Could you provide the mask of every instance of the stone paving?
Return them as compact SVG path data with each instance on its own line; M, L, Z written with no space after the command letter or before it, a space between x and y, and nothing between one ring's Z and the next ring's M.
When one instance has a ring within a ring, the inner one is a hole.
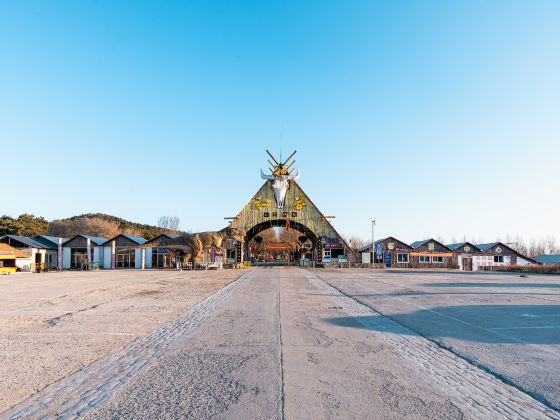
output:
M450 350L387 317L344 292L318 271L275 268L253 270L146 336L136 340L120 351L50 386L2 415L2 418L76 417L101 418L239 418L409 418L560 418L557 411ZM328 321L341 318L347 321L338 325Z

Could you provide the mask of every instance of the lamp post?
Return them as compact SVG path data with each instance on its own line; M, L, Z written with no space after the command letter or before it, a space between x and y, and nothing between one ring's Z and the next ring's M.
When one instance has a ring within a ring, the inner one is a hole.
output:
M375 220L372 220L372 264L376 263L375 262L375 247L374 234Z

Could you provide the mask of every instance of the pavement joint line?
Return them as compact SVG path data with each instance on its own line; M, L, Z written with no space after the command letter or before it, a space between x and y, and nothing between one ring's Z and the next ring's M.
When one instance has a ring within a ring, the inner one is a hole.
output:
M177 341L190 334L207 319L226 300L253 278L254 271L244 274L189 308L148 334L137 338L120 350L95 361L90 365L71 373L47 386L38 392L0 414L1 419L38 418L50 417L65 418L82 416L106 401L123 386L144 370L156 364L159 358L168 351L173 350L173 346ZM130 363L130 357L134 357L135 362ZM114 387L103 387L110 384Z
M306 270L308 280L317 288L343 307L346 312L374 334L387 341L396 348L403 358L425 374L426 372L447 393L455 391L453 398L457 404L476 417L481 412L472 406L479 404L483 409L499 413L490 415L494 418L502 418L502 416L531 419L538 418L547 418L560 419L560 414L557 409L537 399L505 378L465 358L459 354L411 328L344 293L315 273ZM392 326L377 325L379 334L369 328L373 322L385 322ZM362 318L367 315L375 315L378 319L368 322ZM458 391L468 383L467 393ZM424 364L427 358L432 369L428 369ZM502 403L501 408L497 403Z
M281 284L280 277L278 277L277 309L278 325L278 333L279 355L280 386L279 416L281 420L285 420L285 392L283 358L283 342L282 338L281 303Z

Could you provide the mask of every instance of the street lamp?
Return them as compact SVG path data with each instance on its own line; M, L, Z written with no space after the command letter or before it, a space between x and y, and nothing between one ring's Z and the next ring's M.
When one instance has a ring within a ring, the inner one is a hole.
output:
M374 220L372 220L372 262L374 265L375 261L375 248L374 233L374 229L376 221Z

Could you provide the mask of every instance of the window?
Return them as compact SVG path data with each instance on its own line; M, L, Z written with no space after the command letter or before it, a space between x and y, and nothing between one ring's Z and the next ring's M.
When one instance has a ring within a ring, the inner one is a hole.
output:
M430 257L428 256L419 256L419 262L422 263L429 263L430 261Z
M87 254L87 248L71 248L71 262L70 267L73 269L82 269L88 263ZM91 253L93 254L93 249L91 249Z
M117 248L116 255L116 268L134 268L135 264L135 250L118 250Z
M397 262L400 263L409 263L409 254L403 253L398 253L397 256Z
M495 263L503 263L504 261L504 256L502 255L498 255L500 256L494 256L493 258Z
M435 263L443 263L443 257L441 256L433 256L432 258L432 262Z
M16 267L16 260L14 259L3 259L5 260L0 260L0 267L2 267L11 268Z

